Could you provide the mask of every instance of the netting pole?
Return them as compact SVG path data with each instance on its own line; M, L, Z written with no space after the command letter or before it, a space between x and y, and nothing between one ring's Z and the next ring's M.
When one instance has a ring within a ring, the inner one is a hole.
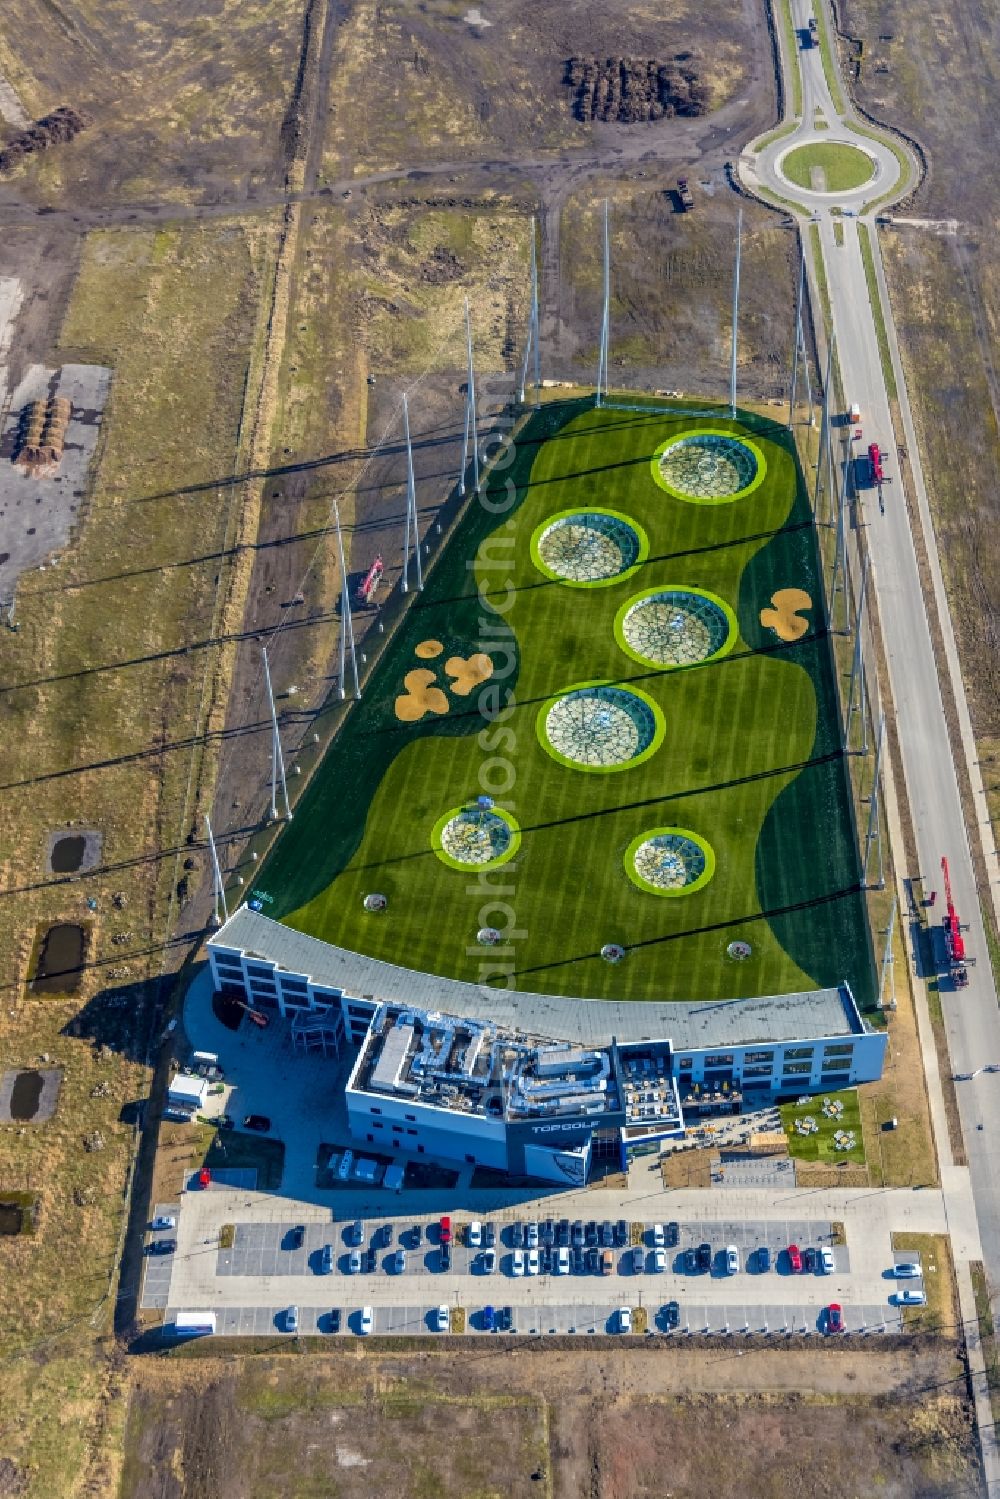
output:
M467 297L465 303L465 316L467 343L467 382L466 449L471 434L473 465L474 493L479 494L480 488L478 437L475 382L470 308Z
M221 870L210 820L206 814L205 821L213 868L214 886L214 898L215 904L213 925L217 926L221 925L220 910L220 903L225 920L228 921L229 915L222 878Z
M895 1009L896 1005L894 974L894 960L893 941L894 929L897 911L898 899L894 892L881 966L879 993L879 1008L884 1009ZM887 978L889 991L889 1000L887 1005L886 998Z
M603 221L603 304L595 403L597 407L601 406L608 387L608 365L610 322L610 260L609 205L605 198Z
M845 738L846 749L850 750L850 739L854 714L860 710L862 739L860 753L866 755L868 750L867 717L865 709L865 671L863 653L863 627L868 577L869 560L867 554L863 562L855 629L855 640L850 679Z
M408 591L408 564L411 536L414 550L418 591L422 591L423 586L418 515L407 394L403 394L403 418L407 465L407 496L406 553L401 587L403 592Z
M882 752L884 743L885 717L883 712L880 716L876 739L876 748L873 781L870 797L868 824L865 843L863 877L865 885L870 887L869 870L871 851L873 844L877 846L878 856L878 879L873 888L882 889L885 885L880 827L879 806L879 796Z
M741 255L742 209L739 209L737 221L736 246L733 281L731 354L730 375L730 397L731 417L735 420L736 413L738 325Z
M534 215L531 220L530 305L528 328L520 385L519 400L524 404L529 364L530 360L533 369L536 406L540 401L540 353L539 340L540 334L538 300L538 286L536 240L536 223Z
M825 377L823 387L823 398L817 467L813 501L815 523L820 524L819 505L824 460L829 440L829 408L835 335L831 332L829 342Z
M291 820L291 813L286 782L284 762L266 645L262 651L266 687L272 726L271 802L270 809L270 817L272 821L277 820L277 788L280 781L286 819Z
M355 700L360 700L361 696L357 666L355 641L339 507L335 505L335 510L338 556L341 580L341 623L338 680L338 695L342 701L345 697L345 680L347 647L349 641ZM405 581L401 581L402 590L406 592ZM406 559L404 555L404 580L406 567Z
M790 388L788 426L789 430L793 428L795 398L797 390L799 354L802 337L802 308L804 291L805 269L804 253L800 247L800 273L798 286L795 325L794 345Z

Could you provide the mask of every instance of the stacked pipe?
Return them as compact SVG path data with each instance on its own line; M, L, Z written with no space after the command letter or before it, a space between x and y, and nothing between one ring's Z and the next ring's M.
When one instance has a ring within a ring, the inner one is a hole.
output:
M22 414L14 462L28 470L58 466L63 454L66 432L72 413L71 401L62 397L53 397L47 400L37 399L28 404Z

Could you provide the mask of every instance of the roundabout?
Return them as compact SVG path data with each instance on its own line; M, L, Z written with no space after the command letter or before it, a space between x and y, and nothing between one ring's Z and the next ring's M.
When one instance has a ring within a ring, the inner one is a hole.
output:
M786 181L802 189L834 196L865 187L879 179L879 161L867 150L843 141L815 140L802 144L794 145L777 158L776 167Z

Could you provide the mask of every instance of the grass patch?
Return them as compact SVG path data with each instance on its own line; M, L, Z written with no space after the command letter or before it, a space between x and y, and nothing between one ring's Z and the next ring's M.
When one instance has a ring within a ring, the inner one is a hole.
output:
M983 1262L973 1261L969 1265L979 1326L981 1344L994 1422L1000 1418L1000 1353L991 1306L989 1287Z
M858 221L857 229L874 324L884 379L891 399L896 399L897 391L884 314L875 268L869 226Z
M231 1224L223 1224L220 1230L219 1237L219 1247L222 1249L229 1249L233 1247L235 1241L236 1231L235 1225Z
M790 119L758 139L754 144L754 151L758 153L764 150L769 146L782 139L794 133L800 123L797 119Z
M787 64L784 77L791 82L791 111L798 119L802 114L802 81L798 42L791 13L790 0L776 0L777 19L781 30L783 48Z
M862 186L873 177L873 165L867 154L855 147L835 142L812 142L792 149L781 161L781 173L800 188L811 189L813 172L822 172L824 177L824 191L832 193L852 190Z
M483 887L439 858L433 830L481 789L500 797L520 828L520 848L511 866L520 907L536 915L516 945L519 986L596 997L621 993L621 976L599 956L602 942L626 942L630 996L693 998L777 992L850 978L855 993L871 1004L872 974L847 803L828 639L809 629L798 641L781 643L768 622L771 597L792 575L818 602L822 585L808 499L786 431L763 421L713 418L714 431L742 433L761 453L763 481L744 500L698 504L663 492L652 475L656 447L705 425L685 415L567 408L546 407L518 437L513 458L483 504L473 504L388 648L365 695L306 793L303 815L286 827L254 888L274 898L268 912L327 940L427 971L475 981L486 968L475 945ZM531 540L555 513L594 505L593 474L600 475L601 505L633 522L650 537L651 557L608 588L571 588L544 576L532 559ZM630 658L615 639L616 623L634 596L659 588L715 595L738 626L703 664L672 669ZM544 742L551 700L580 683L612 683L616 728L653 752L649 759L593 772L558 762ZM624 865L632 841L657 829L691 830L714 850L715 873L692 893L665 900L634 885ZM601 931L595 931L591 910L559 898L568 867L601 896ZM484 659L497 681L478 692L461 691L463 663ZM744 933L754 949L749 962L728 962L725 946ZM388 912L373 921L362 905L372 889L388 895ZM494 507L510 482L516 503L499 527ZM517 789L495 780L502 745ZM357 790L350 809L342 807L337 789L348 778ZM819 805L841 808L833 838ZM496 613L483 624L476 581ZM414 702L415 674L436 695ZM638 719L616 719L623 696Z
M927 1332L947 1336L955 1335L958 1328L952 1256L947 1236L915 1233L896 1233L892 1235L893 1250L912 1251L919 1254L923 1273L922 1285L927 1298L925 1306L902 1307L904 1329L909 1332ZM898 1282L899 1286L910 1283Z
M860 1107L856 1088L818 1096L803 1105L796 1104L782 1105L780 1111L783 1126L788 1142L789 1155L807 1161L822 1161L834 1164L844 1161L863 1164L865 1159ZM854 1131L856 1143L850 1150L837 1150L834 1138L836 1131ZM828 1100L843 1104L843 1115L838 1119L830 1118L822 1112L822 1104ZM808 1118L814 1120L817 1126L816 1132L801 1136L795 1128L796 1122Z
M824 72L834 106L839 114L843 114L846 106L837 54L831 41L826 10L820 6L817 10L819 41Z
M814 274L824 325L828 332L832 325L832 316L828 282L818 225L810 222L809 231Z
M835 244L839 247L843 247L845 242L845 234L844 225L841 219L838 218L833 221L833 228Z

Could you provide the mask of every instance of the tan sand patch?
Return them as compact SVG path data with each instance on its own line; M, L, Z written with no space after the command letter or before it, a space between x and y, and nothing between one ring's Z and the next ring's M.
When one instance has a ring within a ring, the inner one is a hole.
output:
M456 656L448 659L444 666L448 676L452 678L451 689L457 696L467 696L482 682L486 681L492 676L494 668L490 656L484 653L476 653L466 659Z
M773 607L761 609L759 619L764 628L772 628L781 640L790 641L799 640L808 630L811 624L799 611L812 609L811 595L799 588L789 588L775 592L770 600Z
M442 643L433 639L429 639L421 642L415 647L415 655L421 659L432 659L440 655L444 648Z
M444 714L448 712L449 704L445 693L434 685L435 672L425 669L414 669L404 676L404 685L407 691L396 698L395 711L397 718L404 722L417 722L427 713Z

